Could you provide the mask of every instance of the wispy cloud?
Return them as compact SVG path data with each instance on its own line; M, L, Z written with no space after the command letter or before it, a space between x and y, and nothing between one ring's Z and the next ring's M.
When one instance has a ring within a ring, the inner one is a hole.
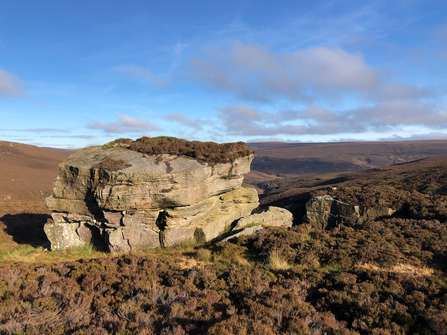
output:
M30 128L28 129L0 129L0 131L11 132L24 132L43 133L55 133L53 132L60 133L66 133L67 131L67 129L52 128Z
M282 139L283 138L273 137L270 137L266 138L254 138L247 141L247 143L255 143L272 142L287 142ZM297 142L301 142L299 141L294 141Z
M25 85L23 82L16 74L0 69L0 96L10 96L14 97L23 96L25 91Z
M125 133L136 132L155 131L159 131L162 129L150 121L142 118L135 119L127 115L116 113L118 120L117 122L102 123L98 121L90 121L87 127L90 129L96 129L104 131L106 133Z
M199 119L193 120L189 118L182 114L176 113L170 113L165 116L164 119L170 121L174 121L180 123L185 126L196 129L197 130L201 130L203 121Z
M146 83L158 87L162 87L166 86L170 83L171 79L167 77L163 76L157 75L151 71L145 68L133 65L129 65L127 66L117 66L113 68L113 70L131 78L136 78L142 80Z

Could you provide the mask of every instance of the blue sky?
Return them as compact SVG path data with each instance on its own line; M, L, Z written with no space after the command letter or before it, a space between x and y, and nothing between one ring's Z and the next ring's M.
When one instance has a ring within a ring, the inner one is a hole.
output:
M0 2L0 140L19 142L41 146L73 148L102 144L117 138L167 135L193 140L224 142L231 141L291 141L314 142L365 140L447 139L447 1L435 1L261 1L228 0L222 1L34 1L8 0Z

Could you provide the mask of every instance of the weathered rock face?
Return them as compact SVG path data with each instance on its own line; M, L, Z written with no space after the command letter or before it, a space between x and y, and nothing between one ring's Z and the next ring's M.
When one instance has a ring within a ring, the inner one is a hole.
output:
M79 246L87 243L104 244L113 252L152 248L160 245L160 241L164 246L176 244L181 241L193 238L207 240L213 239L229 224L243 216L249 215L254 208L258 206L258 199L256 191L252 189L240 188L243 181L243 175L249 172L253 155L240 157L229 163L211 164L184 156L161 155L148 155L121 147L104 149L100 147L88 147L71 156L59 166L59 177L54 181L54 195L46 199L46 206L53 211L53 222L46 223L45 230L52 245L52 249L62 249ZM100 164L107 159L125 163L114 171L101 168Z
M60 250L79 247L85 245L88 241L92 240L92 233L88 227L78 222L70 223L53 222L49 222L44 226L44 230L51 244L52 249Z
M351 225L360 224L365 219L373 219L377 217L392 215L395 211L394 209L379 206L375 207L360 207L341 202L336 200L330 196L320 196L310 199L306 204L306 213L302 219L303 223L309 223L319 229L331 229L341 224L349 226Z
M319 229L331 229L340 224L348 223L351 224L356 223L361 221L360 211L359 206L354 206L336 200L329 196L320 196L310 199L306 204L306 214L303 218L303 223L309 223Z
M267 226L278 226L291 227L293 223L293 217L292 213L285 209L280 207L270 206L267 211L260 213L253 214L239 219L236 225L233 229L235 231L246 227L251 224L257 224Z
M185 239L192 239L208 241L222 234L226 226L230 226L235 221L242 217L249 216L253 209L259 205L257 191L252 188L241 188L216 196L212 197L203 201L187 207L179 207L165 210L166 216L166 228L163 233L163 238L162 242L164 246L168 246L176 244Z
M66 200L78 200L85 203L84 209L80 204L75 205L77 211L88 212L88 206L97 206L104 210L115 211L122 211L131 208L143 210L182 206L187 206L219 194L239 188L243 180L243 175L249 172L253 155L236 159L233 163L219 164L214 165L205 163L183 156L157 155L147 155L121 147L105 149L98 147L88 147L71 156L59 166L59 175L54 184L54 198L50 200L55 211L62 207L65 211ZM127 161L132 166L116 171L109 171L93 168L94 165L99 164L107 158ZM90 204L85 200L88 195L94 203Z

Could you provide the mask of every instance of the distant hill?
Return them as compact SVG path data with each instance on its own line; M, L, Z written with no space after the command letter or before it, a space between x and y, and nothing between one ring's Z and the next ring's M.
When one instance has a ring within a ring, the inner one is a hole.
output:
M394 188L411 192L415 191L429 195L447 195L447 155L428 158L406 163L397 164L390 166L365 170L364 171L308 175L284 179L277 179L258 183L257 186L263 190L261 204L265 205L278 204L284 205L298 201L302 198L308 196L304 194L312 191L329 187L374 187L389 186Z
M280 143L276 142L264 143L249 143L250 148L256 151L256 156L251 166L252 171L246 178L247 183L259 182L259 172L269 175L268 178L277 177L290 177L302 175L308 175L339 172L354 171L387 166L416 160L441 155L447 155L447 140L429 140L425 141L387 142L350 142L328 143Z
M71 155L79 151L81 149L63 149L59 148L45 147L40 147L43 149L55 152L63 153L64 154Z
M70 155L66 153L57 152L34 146L11 142L0 141L0 198L1 202L10 200L43 201L44 198L52 193L52 184L58 173L58 165Z

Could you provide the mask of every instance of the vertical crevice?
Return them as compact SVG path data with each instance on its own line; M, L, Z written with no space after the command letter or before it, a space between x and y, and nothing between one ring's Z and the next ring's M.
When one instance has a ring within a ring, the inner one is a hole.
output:
M166 248L167 246L165 234L165 230L167 227L167 212L163 210L159 214L156 221L156 224L159 229L159 239L160 245L162 248Z

